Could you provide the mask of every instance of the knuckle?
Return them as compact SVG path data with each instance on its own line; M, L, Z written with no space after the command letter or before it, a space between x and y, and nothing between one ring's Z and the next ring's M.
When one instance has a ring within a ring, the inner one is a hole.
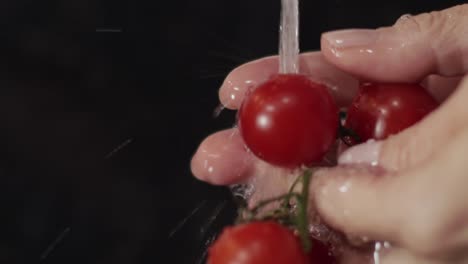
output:
M463 21L467 20L468 14L468 4L464 4L440 11L428 12L413 16L407 14L400 17L393 26L397 29L418 38L421 36L430 37L438 36L438 39L445 40L448 36L453 42L453 38L459 37L459 32L465 30Z
M466 15L462 15L463 9L456 9L452 10L446 10L438 12L432 12L432 21L429 29L427 33L431 36L438 36L437 40L440 40L435 42L433 48L437 49L444 48L445 44L450 43L457 43L461 32L466 31L465 29L463 21L466 20Z
M464 26L468 23L468 4L464 4L443 10L424 13L414 16L404 15L396 22L394 27L405 34L411 39L424 40L429 40L428 47L434 56L434 60L436 67L436 71L449 76L456 75L462 69L468 69L468 62L463 58L464 54L468 54L468 48L466 36L468 35L468 28Z
M431 23L433 23L435 14L431 13L424 13L415 16L408 14L402 16L395 22L394 26L397 30L403 32L407 34L411 34L411 36L418 36L426 32L431 27Z
M396 30L398 33L410 36L418 35L421 31L421 29L414 16L407 14L405 14L399 18L393 26Z

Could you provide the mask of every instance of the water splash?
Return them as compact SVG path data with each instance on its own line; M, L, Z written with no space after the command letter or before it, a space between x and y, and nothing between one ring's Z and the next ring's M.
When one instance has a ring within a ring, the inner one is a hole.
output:
M327 242L329 242L332 235L333 235L332 230L325 225L323 224L317 223L319 224L311 224L309 227L309 231L311 236L316 239L320 241Z
M199 211L205 206L207 201L205 199L198 204L196 206L188 215L181 220L169 234L168 238L171 239L174 235L175 234L184 227L189 220Z
M227 205L227 201L225 200L221 202L216 206L216 207L208 218L204 225L200 227L199 233L200 237L205 237L205 236L208 232L214 223L220 215L222 211Z
M230 186L230 188L231 192L235 198L246 201L251 197L254 191L254 185L250 184L237 184Z
M59 245L59 244L63 243L64 240L69 233L70 233L71 229L72 228L68 227L64 229L56 238L46 249L41 255L40 257L40 261L41 263L47 259L51 254Z
M407 13L408 14L404 14L399 17L397 21L397 23L399 23L404 22L413 18L413 16L411 14Z
M105 156L105 159L109 159L113 157L116 153L120 151L124 148L126 147L133 142L133 138L129 138L131 139L128 139L122 143L120 144Z
M213 114L213 118L218 118L222 112L222 111L226 109L226 107L222 104L220 104L214 109Z
M299 4L298 0L282 0L281 22L280 27L280 34L279 53L280 67L279 72L283 74L290 73L295 74L299 73Z

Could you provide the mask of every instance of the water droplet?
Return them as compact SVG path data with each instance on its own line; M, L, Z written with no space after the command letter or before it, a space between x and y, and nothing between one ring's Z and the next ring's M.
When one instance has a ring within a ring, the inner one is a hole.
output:
M346 217L350 215L350 211L348 209L344 209L343 211L343 215L346 216Z
M397 30L407 32L419 31L419 25L418 23L411 14L405 14L400 17L396 22L394 26ZM411 38L416 38L418 37L417 33L409 36L409 38L405 41L400 42L400 47L402 48L406 46L410 43L412 42Z
M332 231L326 226L322 224L311 224L309 228L310 235L314 238L320 241L327 242L332 234Z
M255 84L256 83L252 80L247 80L246 79L245 84L249 86L254 86ZM235 90L239 90L239 88L237 87L235 87Z
M348 192L350 187L351 187L351 183L350 181L346 181L343 185L339 187L339 191L342 193L344 193Z
M380 264L382 255L382 254L386 253L383 251L386 251L390 249L391 247L390 243L385 241L386 242L375 242L374 249L373 257L374 259L374 264Z
M412 18L412 15L410 14L403 14L397 21L397 23L403 22Z
M374 52L374 50L370 49L360 49L359 51L360 53L364 53L373 54Z

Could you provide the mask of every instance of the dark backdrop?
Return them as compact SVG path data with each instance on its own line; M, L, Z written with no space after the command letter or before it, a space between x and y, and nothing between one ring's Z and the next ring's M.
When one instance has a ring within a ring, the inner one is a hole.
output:
M231 220L234 212L227 189L211 187L192 179L189 168L189 161L199 142L209 133L233 125L233 113L225 112L216 120L211 115L217 104L217 90L225 75L235 66L252 59L276 53L277 47L280 0L196 1L163 1L87 0L49 1L8 0L0 2L0 201L0 263L97 263L108 264L173 263L202 263L204 248L222 226ZM357 1L330 0L326 1L302 1L301 50L318 49L320 32L347 27L374 27L392 24L400 15L444 8L464 1L436 0L390 1Z

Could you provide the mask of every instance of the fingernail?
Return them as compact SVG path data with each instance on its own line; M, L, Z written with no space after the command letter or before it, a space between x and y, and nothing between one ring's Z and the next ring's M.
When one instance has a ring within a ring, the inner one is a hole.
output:
M349 30L345 30L333 31L324 33L322 37L332 46L336 48L350 48L364 46L369 45L375 42L379 33L375 30L367 29L351 29Z
M342 165L351 164L364 164L373 166L377 166L379 161L380 152L381 146L381 142L373 140L368 141L368 142L352 147L345 151L339 156L338 160L338 164Z

